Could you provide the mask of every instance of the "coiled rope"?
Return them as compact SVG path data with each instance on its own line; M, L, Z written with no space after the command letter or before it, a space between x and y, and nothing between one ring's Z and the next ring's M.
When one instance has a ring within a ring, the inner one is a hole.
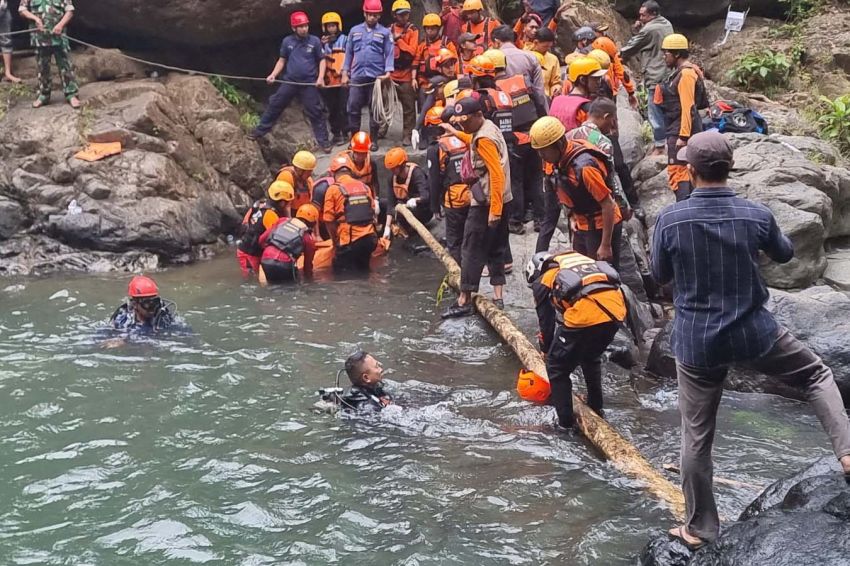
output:
M396 114L401 112L401 105L395 85L391 80L385 82L381 80L375 80L373 88L372 105L371 109L373 118L377 123L388 127L392 125L395 118Z

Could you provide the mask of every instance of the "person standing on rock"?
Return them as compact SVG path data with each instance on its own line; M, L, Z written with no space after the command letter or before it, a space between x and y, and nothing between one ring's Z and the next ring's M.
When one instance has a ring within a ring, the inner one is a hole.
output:
M394 69L394 45L391 31L379 23L383 8L380 0L364 0L363 6L364 22L351 29L343 67L342 84L350 86L347 110L348 114L348 134L352 135L360 130L362 109L366 107L369 114L371 151L377 151L379 126L372 115L371 108L374 83L378 80L388 80Z
M680 149L686 146L691 135L702 131L702 123L698 110L709 106L707 91L701 69L689 61L689 43L685 36L678 34L671 34L664 39L662 46L666 65L673 70L671 75L656 87L653 102L661 108L665 118L668 155L668 182L678 201L687 199L690 195L692 188L686 162L677 158Z
M323 86L327 62L324 56L321 40L309 33L309 19L305 12L293 12L290 17L290 24L294 33L284 38L281 44L279 57L272 72L266 79L268 84L274 84L278 76L283 72L282 83L275 94L271 97L267 108L250 137L254 139L262 138L271 131L281 114L294 98L298 97L311 124L316 141L325 153L330 153L332 148L328 135L327 127L318 87Z
M394 69L390 75L395 86L402 109L402 145L407 146L416 121L416 107L418 83L418 63L417 58L420 36L418 28L410 23L411 4L406 0L394 0L392 7L394 21L390 28L393 37L394 49Z
M342 32L342 17L336 12L327 12L322 17L323 34L321 38L326 64L324 83L325 88L321 89L321 94L328 113L328 120L332 136L331 144L336 145L344 144L345 139L344 134L347 130L347 116L346 109L348 90L341 87L341 81L347 43L347 35Z
M794 256L793 244L782 232L768 207L737 197L727 182L733 163L733 149L720 132L702 132L692 137L685 148L680 149L678 158L686 163L695 187L690 199L666 207L657 220L652 243L652 274L659 284L673 282L675 313L671 341L677 364L680 412L682 417L681 471L686 507L686 524L669 531L694 549L718 538L720 522L712 489L713 474L712 453L717 413L729 365L740 364L804 389L846 474L850 475L850 425L832 372L819 357L778 323L764 307L769 295L759 268L761 250L774 261L787 264Z
M38 68L39 96L32 104L33 108L39 108L49 103L52 93L51 58L55 59L57 68L59 72L65 98L71 107L77 109L81 105L78 95L79 89L70 59L70 43L64 31L73 17L75 8L72 0L20 0L19 13L23 18L33 22L35 29L30 36L31 44L35 49Z
M7 0L0 0L0 53L2 53L2 58L4 69L4 78L13 83L20 83L21 79L15 76L12 72L12 59L13 47L12 38L10 35L12 22Z
M665 18L660 15L660 5L654 0L648 0L642 4L639 13L639 19L635 24L635 34L620 50L621 59L625 62L638 55L643 85L648 95L648 108L649 120L653 130L654 148L653 155L658 156L663 155L666 141L664 115L660 107L654 103L652 95L656 86L662 82L669 74L662 51L662 44L665 37L674 33L671 23Z

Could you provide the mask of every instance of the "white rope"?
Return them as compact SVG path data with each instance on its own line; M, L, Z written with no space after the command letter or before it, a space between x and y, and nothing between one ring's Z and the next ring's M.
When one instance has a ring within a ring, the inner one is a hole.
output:
M396 113L401 112L401 104L394 84L391 80L386 82L380 80L376 80L373 88L372 105L371 109L373 118L378 124L390 127L393 123ZM386 94L386 100L383 98ZM384 92L386 87L386 93Z

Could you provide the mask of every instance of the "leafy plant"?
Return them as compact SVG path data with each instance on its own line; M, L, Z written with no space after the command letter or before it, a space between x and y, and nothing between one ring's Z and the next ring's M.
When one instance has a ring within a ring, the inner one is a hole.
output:
M850 157L850 93L833 99L821 96L821 109L817 121L820 134L822 138L835 144L843 155Z
M239 106L245 103L247 95L245 95L235 86L228 82L224 79L216 75L209 78L209 81L228 102L235 106Z
M256 112L250 111L250 110L241 114L240 119L241 124L244 129L249 130L253 130L259 125L260 121L260 115Z
M824 5L824 0L778 0L784 6L784 10L788 21L801 21L813 15L818 9Z
M792 61L785 53L774 51L770 49L763 49L743 55L728 73L728 78L739 86L750 92L762 92L769 94L787 88L793 67Z
M235 107L240 114L240 122L243 128L247 131L254 129L259 123L260 117L257 111L258 107L257 103L252 97L221 77L217 76L213 76L209 78L211 83L226 100Z

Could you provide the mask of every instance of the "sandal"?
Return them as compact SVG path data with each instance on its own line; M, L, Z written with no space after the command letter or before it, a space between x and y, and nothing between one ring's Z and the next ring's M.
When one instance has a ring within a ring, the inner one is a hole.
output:
M49 98L45 96L41 95L32 103L32 107L36 109L44 106L48 104L49 104Z
M696 539L700 542L694 543L689 541L686 537L691 536L686 533L684 525L668 530L667 534L671 539L680 541L683 544L691 551L696 551L707 545L708 542L698 537L691 537Z
M81 106L81 102L78 97L74 96L67 100L68 104L74 109L79 109Z

